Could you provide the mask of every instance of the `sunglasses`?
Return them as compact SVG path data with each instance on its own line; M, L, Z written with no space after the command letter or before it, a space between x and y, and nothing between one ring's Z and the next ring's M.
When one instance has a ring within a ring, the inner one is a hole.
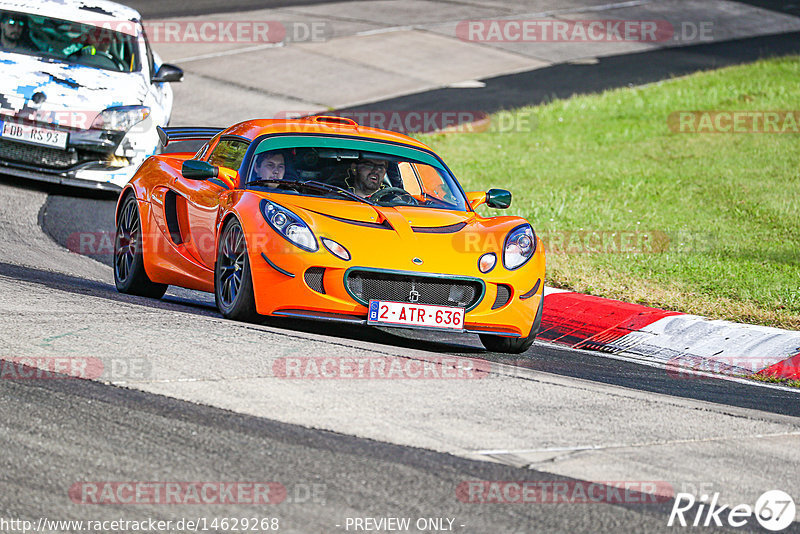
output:
M15 25L24 26L25 22L21 20L9 19L8 19L3 22L13 26Z

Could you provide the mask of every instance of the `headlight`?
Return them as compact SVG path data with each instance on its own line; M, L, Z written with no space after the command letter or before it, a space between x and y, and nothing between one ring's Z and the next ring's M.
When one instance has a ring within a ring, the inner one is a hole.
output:
M263 216L270 226L280 235L302 249L311 252L316 252L319 248L315 237L313 233L306 223L298 216L289 210L270 201L263 199L260 204L260 208Z
M491 271L496 265L497 257L494 253L486 253L480 257L479 262L479 268L480 272L485 274Z
M532 256L536 248L536 239L532 227L528 224L523 224L510 232L506 238L504 246L503 262L505 267L510 270L517 269L526 263Z
M328 238L322 237L321 240L324 247L330 252L337 257L345 261L349 261L351 258L349 251L345 247L333 240Z
M148 117L150 113L150 108L145 106L121 106L106 109L97 116L92 124L92 128L110 131L117 131L126 132L134 126Z

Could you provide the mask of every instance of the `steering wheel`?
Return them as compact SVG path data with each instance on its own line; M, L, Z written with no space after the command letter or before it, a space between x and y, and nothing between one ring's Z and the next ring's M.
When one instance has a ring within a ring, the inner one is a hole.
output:
M126 68L126 64L120 59L113 56L108 52L99 50L92 45L86 45L78 50L70 54L69 57L79 55L87 57L92 56L100 56L108 59L119 69L124 72Z
M388 187L386 188L380 189L368 197L368 198L374 202L381 202L384 198L389 197L395 198L408 205L417 205L420 203L414 197L402 188L394 187Z

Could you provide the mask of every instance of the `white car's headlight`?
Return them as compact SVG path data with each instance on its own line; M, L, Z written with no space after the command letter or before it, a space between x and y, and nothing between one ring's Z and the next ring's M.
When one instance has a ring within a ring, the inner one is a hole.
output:
M505 240L503 258L504 266L511 271L522 266L532 257L536 247L536 238L532 228L529 224L524 224L517 227L509 233Z
M280 235L302 249L311 252L316 252L319 248L315 236L307 224L298 216L289 210L273 202L263 199L260 204L260 208L263 216L270 226Z
M150 115L150 108L145 106L121 106L109 108L100 113L95 119L91 128L113 131L127 132L135 125L144 120Z

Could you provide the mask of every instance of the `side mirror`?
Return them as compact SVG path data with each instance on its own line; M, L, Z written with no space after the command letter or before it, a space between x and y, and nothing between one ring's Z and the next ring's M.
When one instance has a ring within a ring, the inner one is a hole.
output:
M240 179L238 171L230 169L223 167L218 167L218 174L217 178L229 189L236 189L240 188Z
M486 192L467 192L466 194L468 202L473 210L484 203L488 206L497 209L506 209L510 207L512 195L509 191L500 189L491 189Z
M211 178L216 178L218 175L219 169L207 162L192 159L183 161L181 172L183 177L192 180L205 180Z
M486 202L486 196L487 196L485 192L467 192L466 194L467 200L473 210Z
M509 191L501 189L490 189L486 194L486 203L490 208L501 209L506 209L510 207L512 199L512 195Z
M176 66L164 63L152 77L152 83L179 82L183 80L184 74L183 70Z

